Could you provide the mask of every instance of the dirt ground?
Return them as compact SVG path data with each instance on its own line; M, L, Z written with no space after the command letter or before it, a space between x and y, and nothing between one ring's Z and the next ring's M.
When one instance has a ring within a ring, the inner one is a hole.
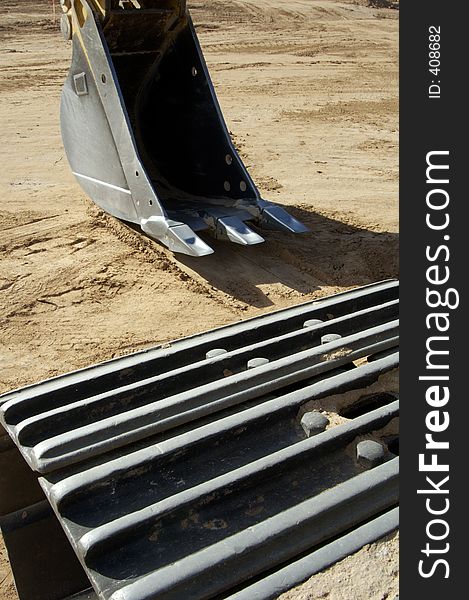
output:
M71 175L61 143L58 106L61 86L68 69L70 50L53 23L52 0L1 0L0 17L0 393L48 377L175 338L377 280L397 276L398 220L398 10L369 8L365 0L229 0L194 0L189 2L220 102L235 142L264 197L280 203L312 229L302 237L267 232L265 245L243 248L207 239L216 254L200 259L177 257L96 208L83 194ZM365 548L285 597L289 599L393 600L397 592L397 537ZM0 598L14 598L15 594L4 551L0 547Z

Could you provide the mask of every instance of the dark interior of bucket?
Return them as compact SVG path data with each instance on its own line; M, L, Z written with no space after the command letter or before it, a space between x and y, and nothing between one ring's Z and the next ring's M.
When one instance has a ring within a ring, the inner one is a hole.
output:
M180 3L166 2L167 8L161 9L162 2L142 2L141 6L160 5L160 12L133 9L112 16L104 31L132 127L141 159L159 197L167 205L207 201L231 206L237 199L256 199L256 192L238 155L232 145L202 56L193 30L186 14L180 15ZM128 18L132 19L132 27L129 27ZM143 35L135 35L139 28Z

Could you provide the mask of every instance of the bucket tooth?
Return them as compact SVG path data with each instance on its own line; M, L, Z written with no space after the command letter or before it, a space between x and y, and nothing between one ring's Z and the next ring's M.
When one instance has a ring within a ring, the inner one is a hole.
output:
M258 222L260 226L264 228L278 230L293 233L304 233L309 231L308 227L293 217L283 208L274 204L266 203L265 206L261 207L261 213Z
M243 223L250 220L292 232L306 231L304 227L280 208L263 201L232 141L220 108L185 0L105 0L68 0L62 3L64 11L62 31L66 39L72 39L72 63L63 91L61 103L61 125L64 148L72 170L84 191L104 210L118 218L140 225L145 232L174 251L196 256L210 254L213 250L194 233L208 225L218 238L247 245L260 243L263 239ZM215 219L212 226L205 217L206 212Z
M183 253L192 256L205 256L213 253L213 249L208 245L198 236L193 231L187 224L170 221L156 217L141 220L140 225L143 231L153 238L159 240L172 251L178 253Z
M182 223L169 227L166 233L160 240L173 252L178 252L198 257L199 257L211 254L215 251L190 229L190 227L185 224Z
M262 237L251 229L240 219L234 216L229 216L216 219L215 226L213 230L217 239L224 240L243 245L253 245L261 243L265 241Z

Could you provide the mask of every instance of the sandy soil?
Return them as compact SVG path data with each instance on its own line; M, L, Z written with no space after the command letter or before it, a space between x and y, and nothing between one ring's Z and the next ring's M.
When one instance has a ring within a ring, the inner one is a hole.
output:
M376 543L367 545L355 554L346 558L332 567L312 577L309 581L280 596L278 600L395 600L399 593L398 576L399 554L399 534L395 533Z
M59 92L68 67L70 48L56 31L49 0L2 0L0 11L0 316L0 393L60 373L198 331L358 285L397 275L398 185L397 55L398 11L369 8L366 1L302 0L189 1L223 111L233 138L264 197L283 204L312 229L304 237L266 233L267 243L246 249L209 240L216 254L199 260L177 257L97 209L81 192L69 170L61 144L58 119ZM396 584L397 558L393 550L390 582L384 578L377 594L363 592L363 580L377 576L370 569L358 570L358 577L321 580L317 594L311 587L300 598L391 599ZM15 597L4 555L0 548L0 598ZM378 552L367 552L367 562L380 561ZM332 580L342 584L334 593Z

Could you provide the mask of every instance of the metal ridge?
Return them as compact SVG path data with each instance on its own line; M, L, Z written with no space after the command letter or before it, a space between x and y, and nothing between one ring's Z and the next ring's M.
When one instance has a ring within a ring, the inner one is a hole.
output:
M397 527L398 481L398 431L399 405L397 383L399 350L397 282L383 282L225 327L99 365L7 394L0 403L1 423L36 476L53 512L42 507L32 512L49 524L54 514L99 600L266 599L307 578L310 574ZM21 510L9 518L7 541L21 529ZM86 584L76 576L74 586L63 587L92 598ZM32 516L23 527L37 527Z

